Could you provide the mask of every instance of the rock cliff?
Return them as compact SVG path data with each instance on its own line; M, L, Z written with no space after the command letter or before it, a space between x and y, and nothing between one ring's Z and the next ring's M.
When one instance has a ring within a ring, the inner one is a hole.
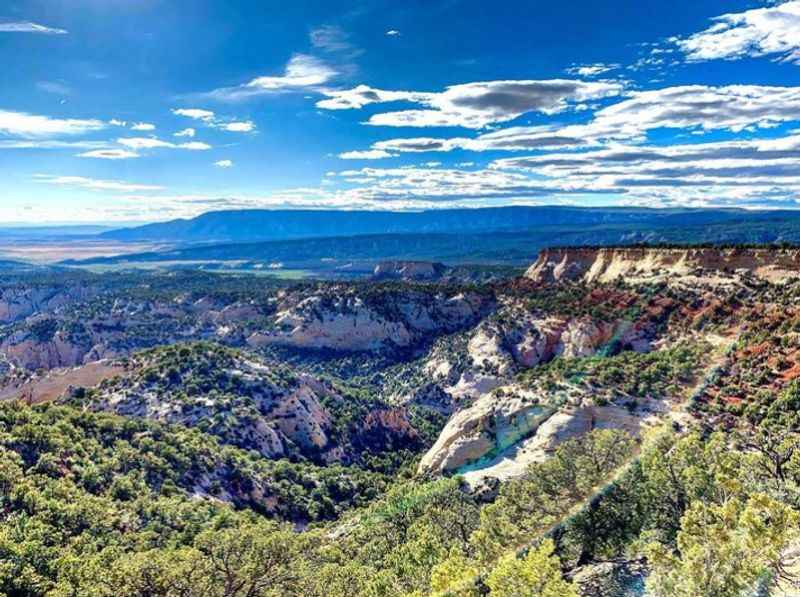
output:
M541 251L537 260L526 272L526 277L540 283L550 283L566 280L577 280L589 283L597 282L604 283L623 278L629 281L649 281L661 279L690 278L712 280L716 278L747 274L771 281L800 276L800 249L769 248L661 247L634 247L621 247L552 248Z

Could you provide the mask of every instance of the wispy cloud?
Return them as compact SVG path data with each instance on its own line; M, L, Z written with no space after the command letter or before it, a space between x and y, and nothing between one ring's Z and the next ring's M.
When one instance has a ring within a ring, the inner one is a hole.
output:
M72 94L72 90L70 87L63 83L55 81L40 81L36 83L37 88L44 92L56 95L67 96Z
M162 186L131 183L119 181L96 179L78 176L66 176L36 175L35 180L41 183L100 191L130 192L145 191L153 191L164 190Z
M232 161L227 159L223 160L221 160L214 162L214 166L221 168L229 168L233 166L234 165Z
M595 64L575 65L566 69L566 73L583 77L592 77L621 68L621 64L616 64L594 63Z
M311 45L315 48L327 53L342 54L350 58L363 54L363 50L355 45L351 40L351 36L343 29L337 25L322 25L311 30L309 34L309 38Z
M258 77L240 86L222 88L200 95L220 101L232 101L245 100L257 96L294 91L314 90L334 79L340 73L336 69L320 59L311 55L298 53L292 56L281 75L271 75Z
M341 159L350 160L369 160L382 159L392 157L395 155L384 150L376 149L360 151L351 151L342 153L337 156Z
M66 30L58 28L50 27L28 21L20 21L18 22L0 22L0 33L32 33L56 35L63 35L68 33Z
M119 149L99 149L77 154L78 157L109 160L118 160L138 158L140 155L132 151Z
M4 139L0 141L0 149L100 149L109 148L110 143L105 141L66 141L51 139Z
M118 138L117 143L132 150L162 149L182 149L196 151L211 150L212 146L206 143L193 141L184 143L174 143L162 140L156 137L134 137L132 138Z
M175 133L174 134L175 137L186 137L193 138L196 134L196 130L193 128L186 128L182 130Z
M137 131L152 131L156 129L155 125L150 123L138 122L140 123L134 123L131 127L132 130Z

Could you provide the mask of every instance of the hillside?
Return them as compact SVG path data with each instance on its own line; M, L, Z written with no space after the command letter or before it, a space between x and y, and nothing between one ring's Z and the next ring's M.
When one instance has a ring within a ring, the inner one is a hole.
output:
M797 415L800 392L800 285L797 250L790 247L626 246L546 249L523 277L468 281L439 275L448 268L415 262L386 262L374 280L297 282L186 271L92 274L70 270L9 275L0 282L0 395L22 400L0 403L0 592L12 595L218 595L232 579L262 585L253 595L505 596L504 588L544 572L552 595L640 595L644 586L664 597L679 583L685 596L731 597L784 587L800 532L800 423Z

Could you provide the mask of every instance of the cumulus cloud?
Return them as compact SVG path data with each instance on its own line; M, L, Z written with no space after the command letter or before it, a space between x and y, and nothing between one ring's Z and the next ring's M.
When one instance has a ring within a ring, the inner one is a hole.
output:
M233 166L233 162L230 160L226 159L225 160L221 160L214 162L215 167L225 168L229 168Z
M617 82L589 82L576 80L556 79L552 80L520 80L479 82L449 86L445 91L433 93L383 90L362 86L349 90L325 92L329 99L318 102L317 106L324 109L349 109L360 108L369 104L402 101L423 105L427 109L417 109L375 114L367 121L370 125L400 127L427 127L456 126L475 129L483 128L491 124L511 121L526 113L537 112L550 115L565 111L572 105L582 102L610 97L622 93L623 85Z
M137 131L152 131L156 129L155 125L148 123L141 122L139 123L134 123L131 127L132 130Z
M61 35L69 33L63 29L50 27L27 21L22 21L20 22L0 22L0 33L34 33L54 35Z
M245 121L239 122L221 123L216 127L230 132L252 132L255 128L254 122L249 121Z
M340 159L353 160L359 159L368 160L382 159L392 157L395 155L384 150L374 149L371 150L359 151L351 151L342 153L338 156Z
M117 160L137 158L141 156L133 151L118 149L102 149L100 150L94 150L78 154L78 157L111 160Z
M164 187L158 186L106 180L75 176L64 176L36 175L35 179L39 182L48 184L102 191L129 192L162 190Z
M235 121L225 118L218 117L213 111L195 108L187 109L173 109L172 113L176 115L186 117L201 122L208 127L215 128L231 132L253 132L256 128L255 124L251 121ZM187 128L174 136L194 136L196 131L192 128Z
M179 116L182 116L196 120L207 122L213 121L215 117L215 113L209 110L194 108L182 108L178 109L173 109L172 113Z
M684 38L671 39L685 54L688 60L699 61L718 59L737 59L745 57L773 56L780 60L800 65L800 0L794 0L773 6L726 14L714 18L715 24L705 30Z
M645 141L649 132L656 129L721 130L740 131L755 128L768 129L781 124L800 120L800 87L735 86L715 87L695 85L663 88L649 91L628 93L627 98L597 111L588 123L565 126L547 125L524 127L511 127L471 137L440 138L424 137L391 139L375 143L370 149L391 152L447 152L456 149L472 151L502 150L506 151L549 150L564 148L582 149L601 145L610 141Z
M323 90L322 92L328 99L317 102L316 106L323 109L332 110L359 109L367 105L375 103L383 103L399 101L407 101L415 103L421 103L427 101L432 94L419 92L399 91L389 91L372 88L366 85L360 85L352 89L346 90Z
M98 119L68 119L52 118L48 116L36 115L23 112L0 110L0 134L12 135L23 137L34 137L50 135L77 135L99 130L105 128L106 124Z
M220 101L232 101L243 100L262 95L292 91L315 90L327 83L337 76L339 72L324 61L312 55L298 53L292 56L286 66L283 74L257 77L242 85L217 89L205 94L207 97Z

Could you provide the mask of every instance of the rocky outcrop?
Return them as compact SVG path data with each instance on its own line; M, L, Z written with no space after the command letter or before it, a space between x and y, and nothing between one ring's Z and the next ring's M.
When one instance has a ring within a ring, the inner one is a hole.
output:
M584 390L577 392L565 401L562 396L557 398L544 391L523 390L511 384L481 396L470 406L453 415L441 433L437 441L420 462L419 469L420 474L461 474L470 486L478 487L488 478L507 479L523 475L531 463L544 461L556 447L568 439L583 435L596 428L623 429L634 435L638 435L642 427L656 423L669 407L660 401L643 399L639 408L633 411L622 404L595 405L591 394Z
M434 445L423 458L419 466L420 473L452 473L460 470L469 465L503 451L531 433L554 413L554 409L546 408L517 397L506 400L498 400L493 396L488 394L478 400L470 407L462 410L453 415Z
M89 286L84 285L64 286L37 286L16 285L0 289L0 324L12 323L26 318L37 313L51 312L68 304L85 300L96 294L96 290Z
M587 247L546 249L540 252L538 259L526 272L526 277L540 283L550 283L567 280L578 280L588 283L598 282L603 283L621 279L632 281L641 281L676 278L712 278L717 275L728 276L747 273L766 280L773 281L800 276L800 249L769 248L659 247L636 247Z
M439 279L449 270L444 264L432 262L420 261L381 261L375 266L372 278L376 280L430 281Z
M601 349L615 342L619 348L632 348L638 350L647 350L649 346L643 329L624 320L608 322L594 319L588 316L569 318L550 316L541 317L529 312L514 312L500 320L486 320L480 324L470 339L468 346L468 354L475 365L492 370L499 375L507 376L519 368L530 368L559 356L574 358L594 355Z
M483 294L461 294L450 297L436 296L410 291L386 296L372 303L355 294L339 296L332 300L318 295L312 295L277 314L272 329L255 332L246 341L252 347L276 345L307 349L326 349L340 351L377 351L389 348L407 348L421 341L442 333L452 332L474 323L491 308L491 300Z

